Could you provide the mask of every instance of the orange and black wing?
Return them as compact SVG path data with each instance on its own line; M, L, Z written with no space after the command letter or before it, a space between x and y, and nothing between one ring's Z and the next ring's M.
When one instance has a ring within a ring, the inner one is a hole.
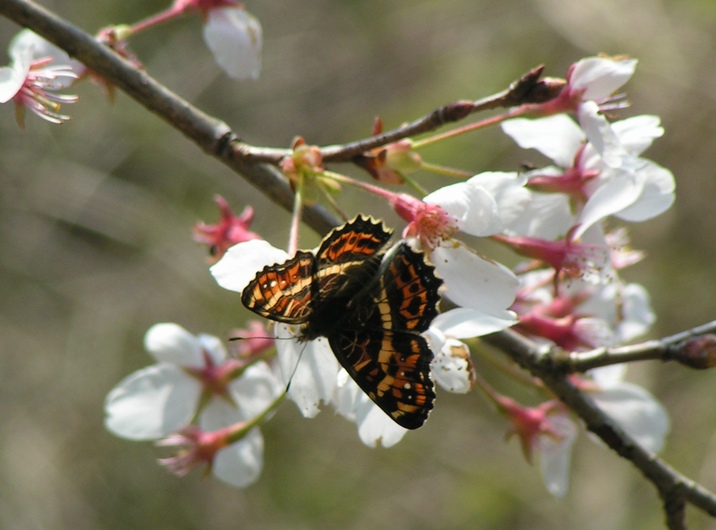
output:
M349 310L355 312L355 317L345 326L329 336L329 342L338 360L360 387L383 411L404 428L415 429L423 425L435 399L434 387L430 375L430 364L434 355L420 333L426 330L437 313L438 291L442 281L435 276L433 267L425 262L423 254L414 251L404 244L399 244L385 259L376 282L371 288L369 301L361 296L352 301Z
M294 257L281 264L276 264L264 267L244 289L242 293L242 302L246 308L268 319L289 324L300 324L308 321L312 312L313 288L313 279L315 267L315 258L311 252L299 251Z
M380 265L380 259L392 232L386 229L382 222L359 215L354 219L329 233L321 244L316 254L316 283L315 288L317 295L323 298L332 297L348 297L365 285L374 277Z

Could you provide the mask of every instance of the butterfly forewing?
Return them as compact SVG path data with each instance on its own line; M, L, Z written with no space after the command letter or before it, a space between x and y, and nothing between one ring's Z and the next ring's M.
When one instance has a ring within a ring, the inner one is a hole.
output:
M266 318L284 323L293 324L305 323L309 320L312 310L312 281L315 265L315 258L311 252L299 251L294 257L283 263L264 267L242 292L242 302L245 307Z
M318 297L327 292L332 296L341 296L350 297L372 279L380 264L380 258L392 232L386 229L382 223L358 215L353 221L333 230L323 241L316 254L316 275L314 289Z

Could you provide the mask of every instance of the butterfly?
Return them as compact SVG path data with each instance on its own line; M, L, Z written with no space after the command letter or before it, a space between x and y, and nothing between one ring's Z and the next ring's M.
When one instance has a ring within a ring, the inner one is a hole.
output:
M360 216L329 233L322 241L316 253L301 251L285 262L264 267L242 292L242 303L250 310L268 319L288 324L303 325L298 340L309 341L322 336L326 338L337 359L358 385L383 411L404 428L415 429L423 425L433 405L435 395L429 367L434 355L420 332L426 331L438 312L439 288L443 282L435 274L435 267L426 261L424 254L401 242L391 247L387 244L392 234L380 221Z

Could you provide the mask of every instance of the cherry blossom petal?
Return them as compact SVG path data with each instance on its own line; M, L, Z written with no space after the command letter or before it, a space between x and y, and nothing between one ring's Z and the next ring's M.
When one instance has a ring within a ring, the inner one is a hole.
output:
M625 84L633 76L638 61L634 59L626 59L616 60L608 58L594 57L580 60L574 65L569 80L569 84L573 89L580 90L584 89L582 100L600 100L608 97Z
M578 112L578 116L579 122L589 142L601 157L602 161L609 167L617 169L623 167L625 159L632 158L622 144L618 136L612 128L610 123L600 112L598 105L593 101L588 101L581 105Z
M31 50L24 50L26 51L16 53L13 57L13 62L11 66L0 68L0 104L10 101L19 91L22 87L29 72L32 59L31 54Z
M511 311L507 311L496 315L488 314L481 310L476 310L471 308L459 307L447 311L438 315L431 323L431 329L436 328L440 330L444 335L458 339L478 337L490 333L502 330L516 323L516 315Z
M495 200L487 191L479 187L472 185L467 182L462 182L442 187L423 198L425 203L438 205L446 212L458 221L458 226L461 231L476 236L487 236L501 231L502 225Z
M575 218L571 211L569 198L566 194L552 193L542 193L534 192L522 215L507 227L507 234L544 239L550 241L554 241L564 236L568 229L575 224Z
M210 9L203 33L205 41L219 66L231 77L239 80L252 79L258 79L261 66L262 29L258 20L243 9L232 7Z
M623 382L603 389L591 396L597 405L616 422L643 447L654 452L659 452L663 447L666 435L670 429L670 421L667 413L661 404L647 391L641 387L630 383Z
M497 206L497 214L503 226L512 223L522 215L531 198L531 193L524 187L527 180L525 176L520 176L514 172L483 172L470 178L466 183L486 191L493 199ZM489 232L485 230L483 235L492 235L498 231ZM471 232L466 232L472 235L481 235Z
M542 479L547 489L554 497L561 498L565 496L569 487L569 473L572 450L577 437L578 430L574 422L566 416L554 414L550 416L549 422L551 427L562 436L559 440L546 435L541 435L537 441L537 447L540 457L540 467Z
M612 176L604 181L589 198L579 217L579 227L573 234L573 238L579 238L591 227L596 223L609 216L625 210L637 201L643 190L643 180L637 178L633 173L621 170L608 170Z
M356 411L356 421L359 437L364 444L370 447L391 447L398 443L404 436L409 431L399 425L381 409L370 400L367 395L363 394L364 397L360 397L361 403Z
M674 193L675 185L673 174L668 170L649 160L639 159L644 164L639 168L640 176L643 180L640 196L631 205L614 214L620 218L627 221L637 222L646 220L659 215L671 207L675 199Z
M240 293L264 266L281 263L288 259L288 254L284 251L274 247L264 240L251 240L231 246L222 258L209 269L220 287Z
M171 323L160 323L152 326L147 332L144 339L145 348L157 361L190 367L199 367L204 365L201 343L195 336L177 324Z
M227 356L225 345L225 341L222 340L215 336L206 334L200 334L196 337L204 355L208 355L211 361L218 364L226 360Z
M527 149L532 148L537 150L552 160L561 167L567 168L573 165L575 156L586 139L585 134L576 122L564 114L561 114L533 120L522 118L513 119L503 122L501 126L504 132L511 137L521 147Z
M239 406L241 419L246 420L256 417L263 413L281 393L285 389L285 385L280 382L266 362L257 362L247 368L241 376L230 383L228 390L231 397Z
M160 363L135 372L120 382L108 395L105 401L105 427L118 436L134 440L149 440L158 439L178 430L190 422L194 415L202 389L199 381L189 376L179 367L173 364Z
M447 287L445 295L458 305L474 309L491 319L503 320L506 326L513 322L514 315L506 309L514 300L518 283L513 273L500 264L484 259L462 244L449 242L435 249L431 254L431 260L435 265L439 276L443 278Z
M472 389L472 383L470 370L470 366L466 358L451 354L453 346L467 351L467 346L456 339L448 338L443 347L436 355L431 365L432 370L432 374L436 382L444 389L452 393L464 394L468 392Z
M251 430L239 441L219 451L215 456L212 467L212 474L221 480L233 486L243 488L255 483L258 479L262 470L263 464L264 441L260 430L258 427Z
M632 283L625 286L621 292L622 319L618 324L618 331L621 342L627 342L642 336L648 332L656 320L656 317L652 308L649 293L644 287L636 283Z
M336 377L340 367L326 339L321 338L308 342L301 342L295 339L295 334L291 327L280 323L277 327L277 337L276 344L279 363L284 381L290 383L287 394L297 405L304 417L315 417L320 410L320 402L328 403L333 396L337 382Z
M14 36L9 45L10 55L14 56L18 53L25 53L26 49L30 54L30 58L35 60L49 57L53 59L51 65L53 67L61 66L65 65L70 67L75 74L81 74L86 68L82 63L71 58L65 51L51 43L29 29L24 29ZM48 82L48 88L52 90L59 90L71 86L76 80L72 78L58 78Z
M652 144L654 139L660 137L664 134L664 130L660 123L660 117L653 115L640 115L613 122L611 125L623 146L632 154L638 156Z

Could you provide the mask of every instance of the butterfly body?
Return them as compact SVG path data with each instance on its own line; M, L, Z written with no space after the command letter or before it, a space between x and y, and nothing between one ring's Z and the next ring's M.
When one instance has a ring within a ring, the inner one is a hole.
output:
M359 216L352 221L333 231L323 240L316 254L301 251L284 263L265 267L244 290L241 300L247 308L269 319L290 324L304 324L299 340L311 340L325 336L337 359L366 394L401 426L412 429L422 426L431 408L435 397L430 372L430 365L433 355L421 333L426 330L437 313L438 289L443 282L434 275L434 267L426 262L423 254L402 243L387 249L391 233L381 223Z

